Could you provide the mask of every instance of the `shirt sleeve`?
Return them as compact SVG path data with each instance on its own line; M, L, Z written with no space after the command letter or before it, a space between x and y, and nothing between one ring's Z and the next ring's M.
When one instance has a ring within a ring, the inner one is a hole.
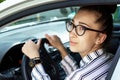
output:
M68 75L74 71L74 70L78 69L78 66L75 60L69 55L67 55L61 62L60 64L61 66L64 70L67 75Z
M32 76L32 80L51 80L48 74L46 74L46 73L42 65L43 64L38 64L32 69L31 78Z

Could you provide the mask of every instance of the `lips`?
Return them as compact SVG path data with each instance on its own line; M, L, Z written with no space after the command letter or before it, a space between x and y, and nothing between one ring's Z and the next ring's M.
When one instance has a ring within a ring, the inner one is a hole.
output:
M77 43L78 42L70 41L70 45L73 46L75 46Z

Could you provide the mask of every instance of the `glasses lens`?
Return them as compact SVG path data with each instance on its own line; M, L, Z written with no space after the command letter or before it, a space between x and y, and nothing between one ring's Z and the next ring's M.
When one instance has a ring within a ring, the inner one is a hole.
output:
M67 22L66 25L67 31L70 32L73 30L73 23L71 22Z
M83 35L85 30L84 26L80 25L76 27L76 33L79 35Z
M85 31L85 27L82 25L76 25L76 26L71 22L67 22L66 25L67 31L70 32L75 28L76 33L78 34L76 35L82 36L83 35Z

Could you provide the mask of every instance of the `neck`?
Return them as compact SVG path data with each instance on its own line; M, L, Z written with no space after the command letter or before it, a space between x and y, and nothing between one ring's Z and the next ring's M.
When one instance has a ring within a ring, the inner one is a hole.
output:
M91 53L99 49L100 49L100 47L97 47L93 48L84 52L80 52L80 54L82 58Z

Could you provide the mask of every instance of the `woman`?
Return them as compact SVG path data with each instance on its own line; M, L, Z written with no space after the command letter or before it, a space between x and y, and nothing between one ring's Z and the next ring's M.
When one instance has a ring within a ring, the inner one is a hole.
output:
M75 61L73 59L67 52L60 40L56 35L51 35L51 36L47 34L45 35L48 40L52 46L56 48L60 51L62 58L61 65L62 67L65 71L67 75L68 76L64 79L67 80L105 80L107 73L113 57L110 53L107 53L104 49L105 46L109 40L110 40L112 31L113 25L112 13L115 11L116 7L116 5L92 5L88 6L85 6L81 7L77 14L75 16L72 21L67 22L66 27L67 25L67 31L69 32L70 46L70 50L74 52L78 52L81 55L82 59L80 62L80 67L77 66ZM38 42L36 45L34 42L30 41L26 42L24 46L22 48L23 53L29 57L31 59L39 59L40 56L38 51L40 46L41 40L38 40ZM46 80L50 80L50 79L49 75L47 75L41 63L37 63L39 64L36 64L32 71L32 79L35 80L40 80L44 79ZM37 71L36 69L37 67Z

